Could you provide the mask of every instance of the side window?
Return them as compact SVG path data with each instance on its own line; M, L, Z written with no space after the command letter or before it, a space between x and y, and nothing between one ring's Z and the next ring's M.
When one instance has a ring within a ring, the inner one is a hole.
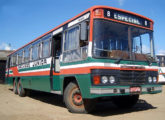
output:
M30 52L28 47L24 49L24 63L29 62L30 58Z
M42 43L42 56L43 58L51 56L50 55L50 40L44 40Z
M64 51L73 50L78 48L79 46L79 26L77 26L65 32L65 38L64 47Z
M37 60L39 57L39 51L38 53L39 49L39 44L34 44L32 47L32 60Z
M17 54L15 53L12 57L12 66L16 66L17 60Z
M65 32L64 41L64 47L63 58L63 62L71 62L81 60L81 51L79 43L80 43L79 34L80 33L79 30L80 32L79 28L80 30L79 26L75 26L77 27L72 28Z
M23 51L20 51L18 54L17 60L18 59L17 63L20 64L22 63L23 53Z

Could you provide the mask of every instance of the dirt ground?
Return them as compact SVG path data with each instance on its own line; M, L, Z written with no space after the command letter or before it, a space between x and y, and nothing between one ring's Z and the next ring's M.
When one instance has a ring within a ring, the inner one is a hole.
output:
M94 112L90 114L77 114L69 113L64 104L62 101L62 97L57 95L40 92L34 92L30 95L26 97L20 97L12 92L12 87L5 85L0 84L0 120L54 120L147 120L145 119L154 120L165 120L165 86L163 86L163 92L158 94L152 95L141 95L139 100L138 102L133 108L129 109L120 109L115 106L110 102L106 102L98 103Z

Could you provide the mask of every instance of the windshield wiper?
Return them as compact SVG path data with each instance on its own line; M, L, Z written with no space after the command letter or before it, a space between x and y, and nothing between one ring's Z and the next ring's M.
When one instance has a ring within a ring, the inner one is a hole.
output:
M123 60L121 56L120 58L119 58L114 62L117 64L119 64L121 60Z
M122 51L122 53L120 57L114 62L117 64L119 64L121 60L123 60L124 55L126 55L124 51Z

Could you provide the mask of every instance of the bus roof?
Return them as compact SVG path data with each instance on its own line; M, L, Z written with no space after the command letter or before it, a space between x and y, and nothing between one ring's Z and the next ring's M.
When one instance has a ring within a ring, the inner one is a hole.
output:
M152 22L153 24L153 20L151 19L136 13L129 11L113 7L99 5L95 5L97 6L94 6L90 8L89 8L86 10L82 12L74 17L63 23L52 29L38 37L30 42L26 44L20 48L14 51L10 54L7 56L9 56L14 53L25 47L41 38L46 35L61 27L66 24L72 21L78 17L79 17L84 14L90 11L92 11L96 9L102 8L106 8L109 9L107 8L111 9L127 13L140 17L148 20Z

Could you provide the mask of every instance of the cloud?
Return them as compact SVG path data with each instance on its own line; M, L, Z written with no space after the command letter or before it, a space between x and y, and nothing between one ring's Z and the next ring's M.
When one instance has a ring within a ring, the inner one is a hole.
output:
M158 55L165 55L165 50L159 50L158 53Z
M6 43L2 43L1 45L0 43L0 50L11 50L11 45Z
M119 6L123 6L124 5L124 1L126 0L118 0Z

